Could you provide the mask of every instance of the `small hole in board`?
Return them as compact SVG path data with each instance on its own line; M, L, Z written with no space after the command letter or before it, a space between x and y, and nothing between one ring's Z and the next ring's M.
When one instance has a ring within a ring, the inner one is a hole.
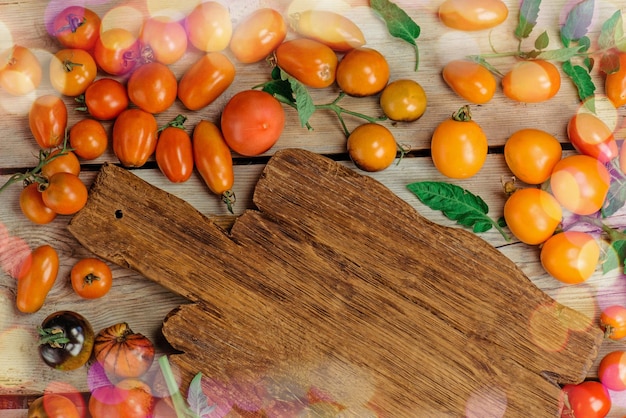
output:
M123 216L123 211L120 209L119 209L115 211L115 218L117 219L121 219Z

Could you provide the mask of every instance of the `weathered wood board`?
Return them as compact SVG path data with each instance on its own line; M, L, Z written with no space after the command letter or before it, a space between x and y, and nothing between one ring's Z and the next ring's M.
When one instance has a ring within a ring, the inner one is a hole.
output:
M94 182L87 206L71 219L68 228L83 246L101 257L130 268L192 301L164 318L163 333L172 346L184 353L172 357L173 364L183 375L183 385L196 373L238 387L254 387L267 380L293 394L297 388L314 387L350 410L370 410L387 417L442 417L477 416L500 411L496 416L560 416L559 383L582 382L596 356L603 337L588 317L557 303L533 285L514 263L473 233L432 223L378 182L314 153L294 149L277 152L267 165L254 191L254 202L258 209L244 212L228 233L182 200L144 182L129 171L112 165L105 165ZM249 398L241 408L263 407L263 402Z

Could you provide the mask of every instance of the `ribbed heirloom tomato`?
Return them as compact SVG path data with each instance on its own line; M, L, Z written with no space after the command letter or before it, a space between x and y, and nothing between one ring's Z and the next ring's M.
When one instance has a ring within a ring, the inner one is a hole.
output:
M589 279L596 269L600 258L600 247L592 235L582 231L565 231L552 236L545 241L542 246L540 256L541 263L544 268L551 276L560 281L567 284L576 284L581 283Z
M190 110L198 110L209 105L214 101L231 85L234 80L236 71L235 67L227 56L220 52L209 52L198 59L183 75L178 84L177 95L186 108Z
M99 298L108 293L112 286L113 280L112 272L108 265L103 261L99 259L91 257L87 257L79 260L75 263L70 272L70 280L72 287L76 294L86 299L94 299Z
M297 38L281 43L277 48L275 52L276 64L287 73L302 83L310 87L317 88L322 88L330 86L335 81L338 62L338 58L335 52L327 46L315 40L304 38Z
M412 122L420 118L426 110L427 106L427 96L422 86L416 81L409 79L399 79L388 84L381 93L379 101L381 108L386 116L391 120L398 121Z
M557 200L549 193L544 190L536 188L523 188L515 191L506 201L504 207L504 218L508 227L515 236L522 242L531 245L537 245L544 242L553 235L563 216L562 209Z
M99 331L95 338L94 349L93 353L95 358L102 366L107 374L112 377L123 378L132 378L139 377L146 373L152 364L155 352L152 342L145 336L139 333L135 333L126 322L121 322L105 328Z
M187 34L182 23L165 16L156 16L147 19L143 24L139 38L142 56L150 61L156 61L166 65L172 64L178 61L183 56L186 51L188 42Z
M504 150L505 162L513 174L521 181L528 184L540 184L547 180L550 176L556 163L562 159L562 147L558 140L552 135L542 130L531 128L525 128L517 131L510 136L505 143Z
M68 7L55 16L53 23L52 34L64 48L77 48L85 50L91 50L94 46L99 36L101 19L95 12L90 9L77 5Z
M504 95L513 100L525 103L532 103L543 102L548 100L556 95L560 89L561 83L561 77L559 71L555 65L548 61L542 60L528 60L517 62L510 71L506 73L501 82Z
M188 14L185 20L185 26L187 33L189 42L200 51L209 52L221 51L227 48L231 39L233 30L230 13L225 6L215 1L207 1L199 4Z
M390 73L389 65L385 57L378 51L374 49L365 47L359 47L351 50L345 54L338 64L336 74L336 81L341 90L350 96L361 97L374 95L382 91L389 81Z
M154 116L150 113L140 109L131 108L124 111L117 117L113 126L112 139L112 146L115 155L125 167L142 167L152 155L156 149L158 125Z
M380 171L390 166L396 157L398 147L393 134L385 127L379 124L373 123L368 123L357 126L350 134L347 141L347 149L350 156L356 166L365 171L371 172Z
M508 16L508 7L500 0L445 0L439 7L438 14L439 18L443 24L451 28L464 31L474 31L492 28L504 22Z
M362 47L366 43L365 38L361 30L354 22L343 15L332 11L326 10L310 9L289 15L289 22L293 30L301 36L319 41L336 51L345 52L355 48Z
M127 85L129 100L141 109L153 114L158 114L168 109L175 102L177 95L177 87L178 83L175 75L169 67L159 62L150 62L142 65L135 69L129 79Z
M482 104L489 102L494 96L497 86L497 82L493 74L485 67L475 62L467 60L452 60L445 65L442 71L442 76L447 85L458 95L471 103Z
M44 95L38 97L32 104L28 114L29 126L32 134L39 146L44 149L58 146L64 139L68 120L67 107L62 99L53 95Z
M49 70L50 81L54 89L63 95L74 97L82 94L95 79L97 72L97 68L96 63L89 52L81 49L62 49L54 54L51 59Z
M105 121L115 119L121 112L127 108L129 104L129 100L126 87L117 80L105 77L95 81L88 86L80 103L84 104L85 108L79 110L85 110L96 119Z
M617 144L612 130L608 127L604 121L594 114L585 112L577 112L569 121L567 127L567 134L570 141L580 153L596 158L603 163L607 163L617 157L619 152Z
M38 59L30 49L19 45L14 46L5 50L0 53L0 87L10 94L15 96L19 96L27 94L33 91L40 85L42 77L42 68Z
M229 45L230 50L238 61L244 63L252 63L260 61L264 59L282 43L286 36L287 32L287 26L281 14L277 11L271 8L262 8L253 12L237 24L233 32Z

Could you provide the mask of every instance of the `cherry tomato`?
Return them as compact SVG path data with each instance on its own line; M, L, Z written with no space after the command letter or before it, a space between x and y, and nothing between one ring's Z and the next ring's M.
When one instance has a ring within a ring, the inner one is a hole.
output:
M139 167L143 166L154 152L156 148L158 126L155 117L150 113L140 109L131 108L124 111L117 117L113 125L112 140L113 151L116 156L125 167Z
M372 172L384 170L396 159L397 144L393 135L386 127L375 123L367 123L357 126L350 134L347 141L347 147L349 155L356 166L365 171Z
M229 45L229 47L235 58L242 63L253 63L263 60L283 42L287 33L287 26L281 14L276 10L269 8L262 8L255 11L241 21L234 30Z
M193 156L195 165L205 183L213 193L221 196L229 211L232 212L232 205L234 204L235 198L232 188L234 183L234 178L232 154L219 128L214 124L205 120L201 120L196 126L193 133Z
M50 81L54 89L64 95L73 97L82 94L86 89L95 79L97 73L97 69L95 61L87 51L80 49L62 49L54 54L51 59L49 70Z
M500 0L445 0L439 7L438 14L440 21L445 25L451 28L463 31L477 31L492 28L504 22L508 16L508 7Z
M33 91L40 85L42 77L42 68L40 62L32 51L25 47L19 45L15 45L5 50L0 53L0 87L10 94L15 96L19 96L27 94Z
M102 366L108 375L120 378L139 377L148 371L154 359L155 350L151 341L145 336L132 330L127 323L123 322L105 328L98 332L95 338L94 349L93 353L95 358Z
M314 88L322 88L330 86L335 80L338 62L338 58L335 52L327 46L315 40L304 38L296 38L282 43L277 47L275 52L276 64L287 73L305 85Z
M488 141L480 125L471 119L470 106L465 106L455 113L453 117L442 122L436 127L431 140L431 156L434 164L440 173L450 178L463 179L471 177L480 171L486 160L488 149Z
M353 21L338 13L331 11L313 9L300 12L289 16L289 21L293 30L301 36L319 41L336 51L345 52L365 45L365 38L361 30Z
M565 418L572 417L599 418L606 417L611 408L611 400L608 390L600 382L592 381L585 381L577 385L569 384L564 386L562 390L564 398L564 406L561 417Z
M167 66L158 62L152 62L141 65L133 72L128 81L127 90L130 101L140 108L150 113L157 114L166 110L175 102L177 95L177 80L171 69Z
M94 343L94 333L91 325L87 319L78 313L70 311L57 311L44 319L39 330L39 353L44 363L55 369L66 371L77 369L85 365L91 356Z
M516 101L526 103L532 103L543 102L548 100L556 95L560 89L561 83L561 77L559 71L555 65L550 62L542 60L529 60L518 62L502 79L502 83L503 93L509 98Z
M70 145L74 152L77 156L86 160L91 160L99 157L105 152L108 146L108 136L106 131L102 124L96 120L92 119L81 119L72 126L69 133L69 139Z
M567 284L576 284L581 283L590 278L597 268L600 256L600 248L594 237L588 233L580 231L567 231L553 235L543 243L540 254L540 259L543 267L551 276L560 281Z
M59 266L59 258L55 249L49 245L45 244L38 247L31 252L21 266L18 277L17 288L16 306L19 311L25 313L33 313L39 311L42 307L48 294L52 288L57 278Z
M29 406L27 418L82 418L76 405L67 397L59 394L52 393L48 393L37 398Z
M605 93L616 108L626 105L626 52L618 52L619 62L619 70L605 76Z
M605 332L605 338L608 338L612 340L620 340L626 337L626 307L619 305L612 305L603 309L600 316L600 328Z
M47 156L45 162L40 171L42 175L48 178L59 172L64 172L73 174L77 176L80 174L81 168L80 163L74 152L60 149L56 149Z
M143 56L150 61L156 61L166 65L172 64L178 61L183 56L186 51L188 41L185 29L181 22L173 20L164 16L158 16L147 19L143 24L139 39Z
M232 36L233 29L230 14L227 8L221 4L215 1L208 1L199 4L188 14L185 20L185 25L189 41L194 47L201 51L208 52L222 51L228 47Z
M180 116L173 122L160 132L156 147L155 156L158 166L162 173L172 182L179 183L187 181L193 172L194 164L192 145L191 139L189 135L185 130L184 123L185 118L179 120Z
M445 65L442 72L443 79L450 88L460 97L474 104L484 104L490 101L493 97L497 88L497 82L493 74L485 67L475 62L467 60L452 60Z
M388 84L382 91L379 101L381 108L386 116L391 120L409 122L417 120L423 115L426 110L427 104L427 97L423 88L418 82L408 79L399 79Z
M63 100L56 96L52 95L44 95L38 97L32 104L28 114L29 120L29 127L36 141L41 148L50 148L58 146L64 139L68 119L67 108Z
M38 224L47 224L53 221L57 215L54 211L47 207L43 201L42 195L38 183L31 183L25 187L21 192L19 202L22 213L32 222Z
M96 258L89 257L81 259L75 263L70 272L70 280L72 287L76 294L86 299L94 299L99 298L108 293L112 286L113 279L111 270L107 264L101 260Z
M45 205L57 213L63 215L70 215L76 213L85 206L87 200L88 194L87 188L77 176L73 174L64 172L60 172L53 175L48 179L48 183L42 193L42 197Z
M537 245L543 243L554 234L555 230L562 220L562 209L557 200L549 193L544 190L536 188L526 188L516 190L506 201L504 207L504 218L508 227L515 236L522 242L531 245Z
M198 110L207 106L215 100L231 85L234 80L236 71L235 67L226 55L220 52L209 52L196 61L183 75L178 84L177 96L188 110Z
M86 108L79 110L87 110L90 115L99 120L113 120L124 110L128 108L129 100L126 87L116 80L111 78L102 78L95 81L86 88L82 102Z
M120 76L128 73L136 66L140 58L140 45L138 39L128 30L121 28L111 28L102 32L96 42L93 52L94 58L98 67L108 74Z
M134 379L124 379L115 385L108 385L99 387L93 391L89 401L89 411L92 418L143 418L152 416L155 401L150 388L144 381Z
M588 215L598 212L602 207L610 186L610 175L606 167L599 161L592 157L584 155L571 155L560 160L554 167L550 180L550 187L553 194L562 206L571 212L580 215Z
M596 158L603 163L607 163L617 157L619 153L617 143L611 130L599 117L591 113L583 112L577 112L569 121L567 127L567 132L569 140L580 153Z
M261 154L271 148L278 140L284 128L285 122L285 113L279 101L267 92L256 90L244 90L235 94L228 102L222 111L221 120L221 128L225 141L232 150L244 156L253 156Z
M514 175L520 180L528 184L540 184L547 180L550 176L556 163L561 160L562 154L562 147L558 140L552 135L542 130L529 128L516 131L507 140L504 147L504 153L506 164Z
M337 66L336 79L338 85L342 91L349 95L359 97L374 95L382 91L389 81L390 71L388 63L384 56L376 50L371 48L362 47L351 50L345 54Z
M94 46L99 36L101 19L95 12L90 9L80 6L69 6L62 11L54 18L52 34L64 48L76 48L86 50L91 50Z
M615 350L605 355L601 360L598 366L598 377L600 381L607 389L615 391L622 391L626 390L626 351L620 350Z

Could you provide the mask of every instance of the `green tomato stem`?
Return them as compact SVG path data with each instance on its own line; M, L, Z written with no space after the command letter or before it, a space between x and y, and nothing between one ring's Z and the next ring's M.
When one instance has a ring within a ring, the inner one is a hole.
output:
M181 394L171 368L168 358L164 355L159 358L158 363L159 365L172 400L178 418L200 418L188 408L187 403L182 394Z

